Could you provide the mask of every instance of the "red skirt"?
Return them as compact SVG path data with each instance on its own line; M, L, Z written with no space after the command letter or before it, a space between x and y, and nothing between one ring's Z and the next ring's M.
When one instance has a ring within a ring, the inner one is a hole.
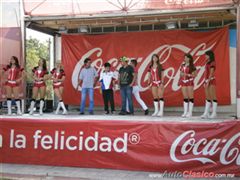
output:
M153 81L152 83L152 87L161 87L159 86L163 83L160 81Z
M34 82L33 88L34 87L41 88L42 87L46 87L46 85L44 81L40 81L42 82Z
M63 87L63 83L61 82L59 83L53 83L53 89L57 89L61 87Z
M182 81L182 79L179 83L179 85L183 86L181 87L186 86L194 86L194 81L193 80L187 81Z
M14 87L18 87L20 85L15 81L6 81L5 84L5 86L8 86L13 88Z
M209 82L209 86L212 85L216 86L216 82L215 77L213 80L212 78ZM206 82L205 83L206 85Z

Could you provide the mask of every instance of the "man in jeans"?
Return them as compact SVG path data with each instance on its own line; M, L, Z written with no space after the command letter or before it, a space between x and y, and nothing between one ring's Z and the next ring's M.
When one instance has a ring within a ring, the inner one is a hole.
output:
M79 86L83 87L82 88L81 101L80 110L80 114L83 115L84 113L85 106L86 102L86 98L87 92L89 95L89 114L93 115L94 101L94 88L96 84L98 75L94 67L91 67L91 60L90 58L86 58L84 61L84 68L81 70L79 78Z
M135 76L133 67L129 65L128 64L128 59L125 57L123 57L119 59L122 63L122 66L119 71L119 79L120 91L122 100L122 104L121 113L120 111L119 115L125 115L127 114L126 109L126 103L128 100L129 106L129 111L132 116L134 113L132 95L132 87L135 81L136 76Z

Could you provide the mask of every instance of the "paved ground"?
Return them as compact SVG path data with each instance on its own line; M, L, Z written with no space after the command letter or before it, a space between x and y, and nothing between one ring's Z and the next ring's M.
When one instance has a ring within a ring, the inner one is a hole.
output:
M152 172L130 171L117 170L105 169L83 168L66 167L46 166L29 165L5 164L0 164L0 180L7 180L9 179L14 180L155 180L160 179L169 180L174 178L165 177L161 174L156 172ZM221 178L222 180L229 179L236 180L240 179L236 177L234 178ZM181 179L176 177L175 179ZM192 179L191 177L187 179ZM203 177L199 179L204 179Z
M1 171L0 169L2 179L3 178L16 179L22 179L31 180L29 179L38 180L52 179L63 180L73 180L77 179L84 180L98 180L96 179L103 180L131 180L138 179L136 180L158 179L162 179L160 178L153 178L156 177L161 174L150 172L131 171L113 170L107 169L81 168L67 167L45 166L27 165L5 164L1 164Z

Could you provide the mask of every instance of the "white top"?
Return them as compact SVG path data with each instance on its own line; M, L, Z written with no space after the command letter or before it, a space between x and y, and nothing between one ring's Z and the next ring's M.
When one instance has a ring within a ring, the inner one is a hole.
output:
M100 75L100 79L99 80L102 84L102 88L103 90L112 89L112 83L113 79L117 79L116 74L115 76L114 72L110 71L108 72L102 71Z

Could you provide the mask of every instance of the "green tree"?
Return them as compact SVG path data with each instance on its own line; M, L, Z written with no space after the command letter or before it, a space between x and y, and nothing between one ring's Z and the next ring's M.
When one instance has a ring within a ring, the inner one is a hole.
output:
M30 37L30 38L26 40L26 71L28 75L27 76L27 83L30 84L31 84L33 80L32 81L31 75L32 77L32 69L38 65L38 62L40 58L43 58L47 60L47 66L49 71L49 62L50 56L49 49L49 45L48 41L41 43L38 39ZM47 99L52 99L53 90L52 89L51 82L49 81L47 81L47 91L46 96L47 94Z
M30 37L30 39L27 39L26 42L26 72L27 70L28 74L31 74L33 68L38 65L39 58L41 57L47 60L47 64L49 64L49 57L50 57L48 44L47 40L45 43L42 43L37 39ZM29 75L27 79L28 82L32 81L32 80Z

